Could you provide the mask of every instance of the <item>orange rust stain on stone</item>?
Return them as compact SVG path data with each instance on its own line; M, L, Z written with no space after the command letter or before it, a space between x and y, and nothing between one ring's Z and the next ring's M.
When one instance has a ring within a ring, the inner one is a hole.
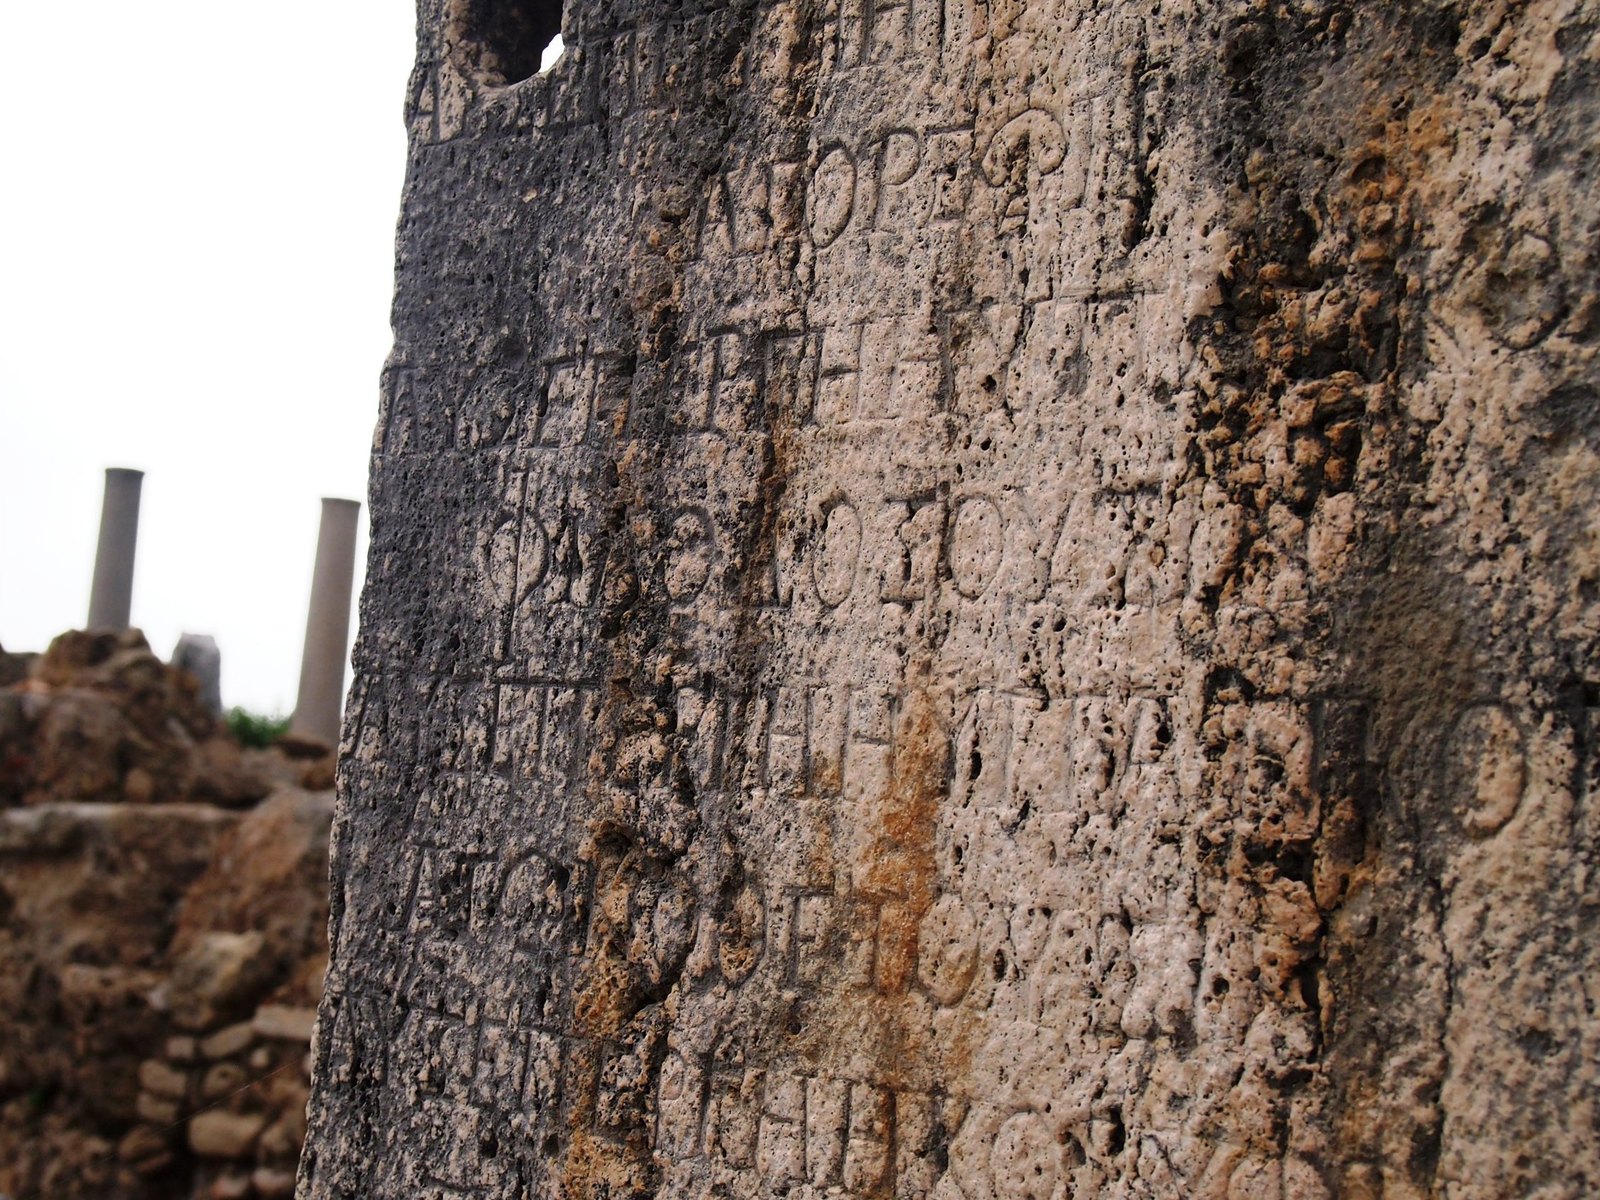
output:
M911 986L921 925L936 895L936 838L940 805L946 793L950 772L949 741L938 719L933 699L924 691L911 693L896 744L889 789L872 815L877 824L865 876L872 892L901 899L885 905L879 933L878 982L883 991L899 996Z
M608 953L591 959L586 963L574 999L574 1012L576 1027L587 1034L595 1036L611 1036L627 1022L631 990L631 979L627 964Z
M638 1007L637 991L625 950L630 900L623 870L618 869L603 873L596 885L590 939L580 963L573 1008L575 1029L594 1039L617 1037ZM567 1142L561 1165L561 1194L574 1200L620 1200L647 1195L650 1190L647 1151L624 1140L610 1140L593 1133L598 1097L594 1091L580 1089L571 1096L571 1109L566 1120Z
M630 895L624 872L617 863L609 863L596 880L588 942L579 965L574 998L574 1014L577 1030L591 1037L614 1037L637 1010L633 973L625 949L630 936Z
M889 781L883 795L863 817L866 837L859 843L858 886L882 901L875 909L876 929L855 931L863 938L876 937L877 952L871 985L846 997L836 992L827 1027L852 1031L847 1043L829 1048L832 1053L871 1060L879 1083L896 1090L948 1084L965 1075L970 1064L971 1028L959 1017L937 1030L930 1022L932 1010L915 988L920 930L939 894L937 856L938 830L951 775L951 749L936 697L926 689L914 688L908 698L896 739Z
M561 1180L562 1195L572 1200L620 1200L648 1195L649 1186L645 1164L627 1146L597 1137L585 1126L592 1112L580 1112L575 1108ZM586 1107L592 1110L591 1100Z

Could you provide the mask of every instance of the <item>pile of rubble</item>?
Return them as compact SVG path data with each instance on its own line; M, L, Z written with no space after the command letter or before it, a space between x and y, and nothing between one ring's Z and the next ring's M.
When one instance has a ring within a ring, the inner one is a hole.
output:
M331 752L326 746L303 739L284 739L267 750L241 747L200 699L197 679L160 661L136 629L119 634L74 632L59 636L44 655L0 655L0 806L81 801L167 804L190 801L236 809L253 805L283 783L320 790L333 787Z
M11 1200L162 1200L290 1196L304 1132L308 1044L326 962L327 840L332 810L333 751L302 739L264 749L242 748L198 698L195 678L158 660L138 633L62 635L43 656L0 655L0 1195Z

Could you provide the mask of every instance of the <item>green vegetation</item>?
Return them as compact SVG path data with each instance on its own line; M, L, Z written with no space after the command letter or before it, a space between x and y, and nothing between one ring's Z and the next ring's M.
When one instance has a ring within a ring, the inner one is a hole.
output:
M271 745L287 732L290 724L290 718L286 716L271 716L251 712L239 706L228 710L225 720L230 733L241 745L254 748L265 748Z

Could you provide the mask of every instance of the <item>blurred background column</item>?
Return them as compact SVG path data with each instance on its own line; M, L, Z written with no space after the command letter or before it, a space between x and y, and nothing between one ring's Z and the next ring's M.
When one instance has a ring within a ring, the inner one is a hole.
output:
M121 631L129 627L137 534L143 472L125 468L108 468L105 473L104 498L92 584L87 627L92 630Z
M359 503L351 499L323 498L297 701L291 725L292 732L338 745L349 632L349 616L353 583Z
M184 632L180 637L170 659L170 664L193 675L199 685L198 698L202 705L215 716L221 717L223 713L221 697L221 653L215 640L212 636Z

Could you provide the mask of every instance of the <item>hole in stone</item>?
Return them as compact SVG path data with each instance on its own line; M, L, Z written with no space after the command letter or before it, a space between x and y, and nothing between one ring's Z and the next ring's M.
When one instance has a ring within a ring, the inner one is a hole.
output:
M1111 1128L1108 1146L1109 1154L1114 1157L1120 1154L1126 1145L1126 1130L1121 1109L1114 1106L1107 1115L1111 1123Z
M546 45L541 52L539 68L540 73L547 71L559 60L564 51L564 42L559 32Z
M562 0L466 0L466 34L479 51L478 65L487 82L509 85L523 81L549 68L562 54Z

